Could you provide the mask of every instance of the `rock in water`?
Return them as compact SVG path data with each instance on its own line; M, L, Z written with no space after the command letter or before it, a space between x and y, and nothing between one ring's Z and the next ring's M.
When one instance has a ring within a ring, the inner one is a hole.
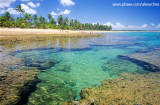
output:
M25 66L32 67L36 67L37 69L42 70L48 69L52 67L56 64L60 62L57 61L52 59L33 59L35 60L31 59L24 59L23 61L25 65Z

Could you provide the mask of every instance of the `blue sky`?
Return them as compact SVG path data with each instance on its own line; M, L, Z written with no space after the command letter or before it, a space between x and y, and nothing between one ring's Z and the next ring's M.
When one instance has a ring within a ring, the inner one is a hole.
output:
M160 0L0 0L0 14L1 16L4 12L8 11L13 15L11 16L16 17L20 15L15 10L16 5L20 5L25 9L27 13L34 14L36 13L39 16L43 16L47 18L47 14L51 13L53 17L57 19L57 18L61 13L65 18L65 16L69 18L70 19L76 19L83 23L91 23L93 24L98 23L106 25L110 25L115 29L138 29L145 30L149 29L154 30L160 30Z

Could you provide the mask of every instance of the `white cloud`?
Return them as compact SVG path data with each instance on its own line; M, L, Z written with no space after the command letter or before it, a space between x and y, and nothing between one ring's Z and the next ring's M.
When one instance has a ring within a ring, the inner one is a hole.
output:
M10 7L11 3L15 2L17 0L0 0L0 8Z
M147 24L145 24L140 27L145 28L147 27Z
M5 10L5 9L0 10L0 14L2 14L6 12L10 12L8 13L15 15L20 14L13 8L9 8Z
M31 1L29 0L19 0L22 1Z
M20 14L13 8L9 8L5 11L10 12L10 14L16 14L14 15Z
M71 0L60 0L60 4L64 6L68 6L75 5L75 4L76 3Z
M131 29L139 29L140 27L141 26L136 26L130 25L126 28Z
M146 29L148 25L146 24L145 24L141 26L135 26L131 25L125 28L128 29L133 30L137 30Z
M159 24L154 28L156 29L160 29L160 24Z
M28 6L35 8L40 6L40 3L33 4L35 3L32 2L27 3Z
M155 25L152 23L151 24L154 28Z
M149 28L147 24L144 24L140 26L136 26L132 25L126 26L122 24L119 22L117 22L114 24L110 22L108 22L102 25L112 26L113 30L141 30L148 29ZM160 28L160 23L159 26Z
M117 22L114 24L110 22L108 22L102 25L112 26L113 29L124 29L125 27L125 26L118 22Z
M70 13L70 10L66 10L68 9L65 10L60 12L60 15L64 15L62 14L66 15Z
M50 14L54 16L58 15L58 14L52 11Z
M2 9L0 10L0 14L2 14L6 12L6 10Z
M21 4L22 9L26 10L25 11L25 13L32 14L36 14L36 10L30 8L26 5L25 4Z
M55 13L53 10L50 14L52 15L52 17L60 15L68 15L70 12L71 11L66 9L63 11L58 12L60 13Z
M29 13L29 14L36 14L36 10L29 8L27 5L24 4L21 4L22 9L24 9L25 10L25 13ZM20 13L17 12L14 8L7 8L7 9L2 9L0 10L0 14L6 13L5 12L10 12L10 14L13 14L15 15ZM6 2L6 4L5 7L10 6L9 1L10 1L10 3L17 0L5 0L5 1L8 1L8 2ZM0 0L0 3L4 4L4 0ZM8 5L7 4L8 3ZM2 3L3 2L3 3ZM1 4L0 4L1 5ZM1 6L2 7L2 6Z
M114 25L114 27L119 28L124 28L125 26L118 22Z
M110 22L108 22L102 25L112 26L114 25Z
M54 19L55 17L55 16L59 15L53 11L49 14L51 14Z
M92 23L92 25L96 25L98 23Z

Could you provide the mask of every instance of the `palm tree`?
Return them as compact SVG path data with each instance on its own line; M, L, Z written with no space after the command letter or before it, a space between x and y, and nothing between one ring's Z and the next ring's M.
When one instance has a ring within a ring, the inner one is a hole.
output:
M34 22L37 22L38 18L39 17L35 14L34 13L33 18Z
M18 5L15 10L20 13L20 17L21 17L21 13L24 13L25 11L26 10L22 9L21 5Z
M72 18L70 21L70 26L73 26L74 22L74 20Z
M27 27L29 25L28 22L30 23L31 22L31 14L26 13L24 14L24 18L26 20L27 23ZM27 22L27 21L29 21Z
M58 18L58 24L61 25L63 24L63 18L61 14Z
M24 14L24 18L26 21L29 20L29 15L30 14L26 13Z
M5 12L4 15L4 17L8 20L10 20L11 16L9 12Z
M2 20L4 26L6 27L10 27L11 20L10 22L11 16L9 12L6 12L3 14L4 20Z
M47 23L46 22L46 21L44 17L40 16L39 20L41 24Z
M50 21L51 24L56 24L56 22L54 18L51 18Z
M43 27L44 29L45 27L46 20L45 17L40 16L39 20Z
M31 14L25 13L24 15L24 19L29 22L31 22Z
M15 20L12 16L10 19L11 21L15 21Z
M66 17L64 21L64 25L68 25L69 23L69 21L67 17Z
M28 17L29 23L31 23L32 19L32 17L30 13Z
M52 16L51 14L48 14L48 19L51 20Z

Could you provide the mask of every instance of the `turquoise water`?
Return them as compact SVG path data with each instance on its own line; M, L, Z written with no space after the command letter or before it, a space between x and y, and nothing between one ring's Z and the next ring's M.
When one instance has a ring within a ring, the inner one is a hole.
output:
M66 38L64 43L61 38L57 38L56 44L52 45L47 45L50 47L19 51L12 53L17 57L21 58L23 62L26 66L33 67L37 67L41 71L38 75L38 79L42 81L36 85L37 89L30 95L28 103L30 105L34 104L41 105L47 105L51 104L55 105L64 102L81 99L80 94L81 89L88 87L92 87L100 85L102 80L109 79L113 79L118 77L120 73L145 73L149 72L142 67L135 64L129 61L123 60L117 57L119 55L127 54L144 51L150 51L155 47L159 47L160 43L160 38L155 37L159 35L160 33L156 32L153 33L149 32L127 32L123 33L105 33L105 37L81 38Z

